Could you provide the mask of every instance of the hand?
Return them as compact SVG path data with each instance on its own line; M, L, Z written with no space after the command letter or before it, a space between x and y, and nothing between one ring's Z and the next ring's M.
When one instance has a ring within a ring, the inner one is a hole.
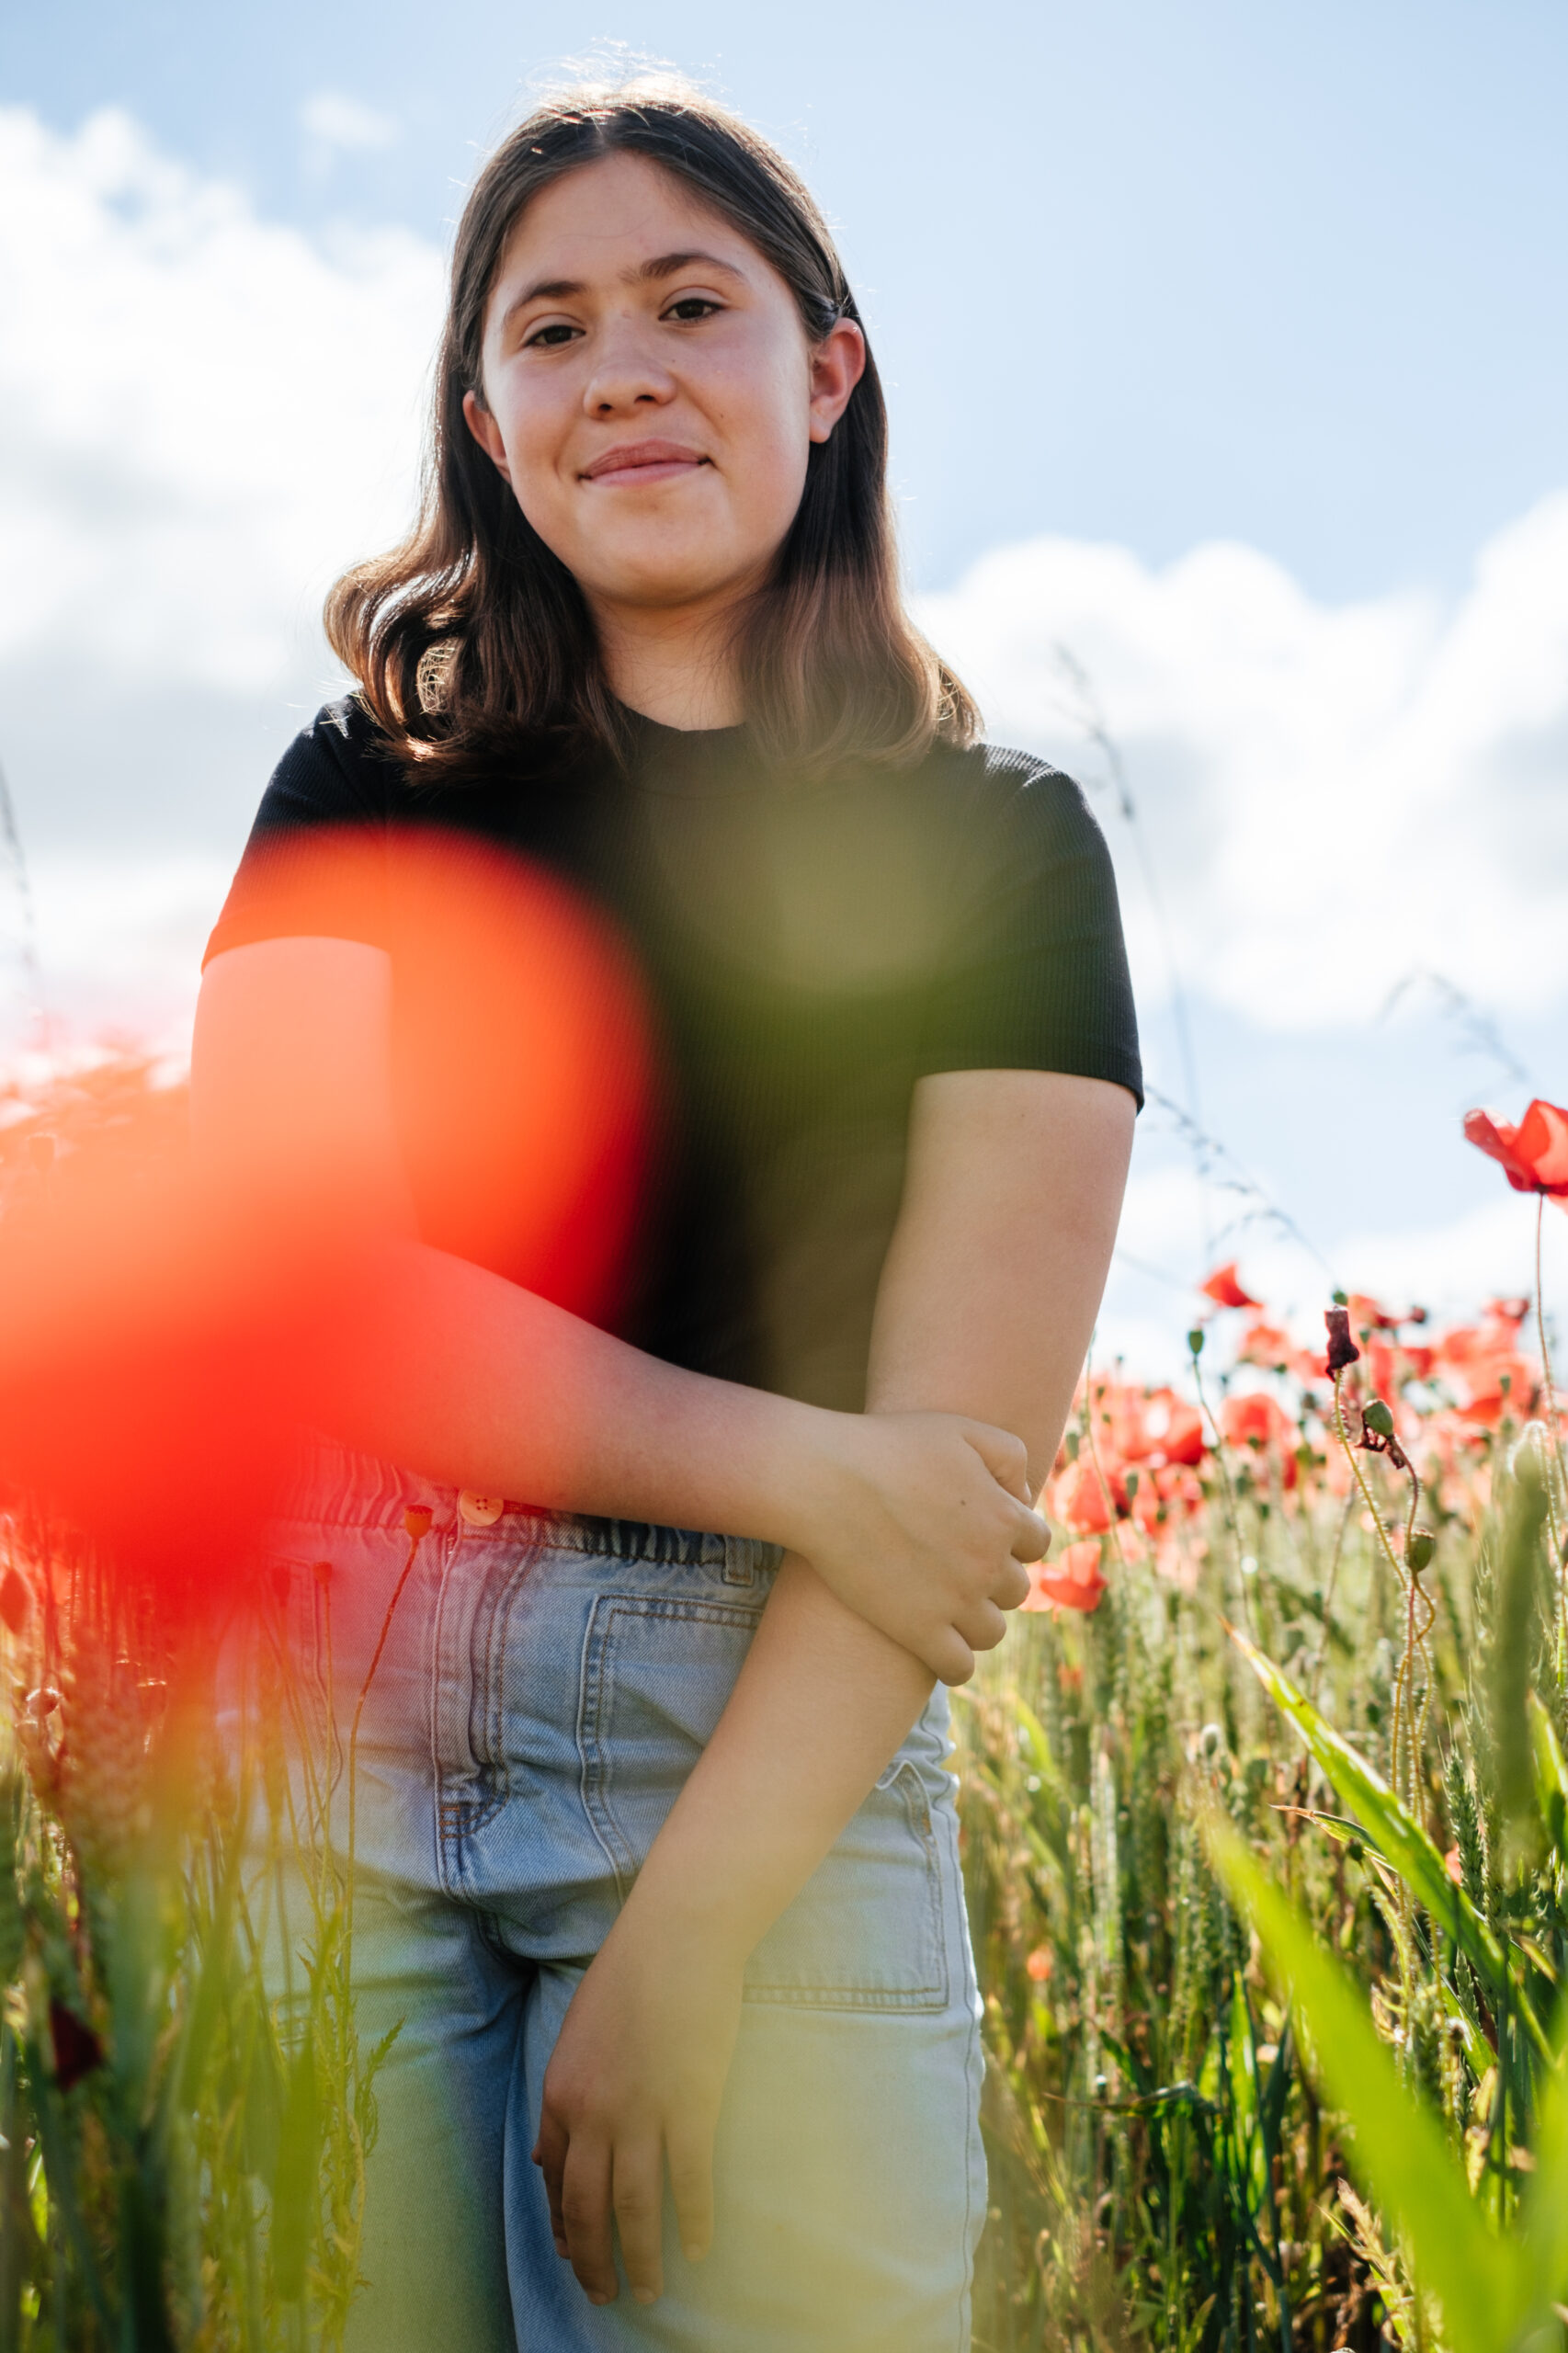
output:
M712 2149L720 2105L739 2025L744 1956L732 1953L723 1938L688 1920L663 1927L635 1892L571 2002L546 2074L540 2133L532 2155L544 2174L555 2245L595 2304L615 2301L619 2285L612 2244L612 2217L628 2279L638 2302L650 2302L662 2293L664 2173L667 2163L681 2245L691 2261L707 2254L712 2233Z
M918 1658L944 1683L960 1684L973 1675L976 1652L995 1647L1006 1631L1002 1611L1017 1607L1030 1590L1025 1563L1042 1559L1050 1544L1050 1527L1031 1506L1026 1449L1019 1439L983 1423L936 1412L822 1415L814 1455L794 1479L790 1542L846 1604Z

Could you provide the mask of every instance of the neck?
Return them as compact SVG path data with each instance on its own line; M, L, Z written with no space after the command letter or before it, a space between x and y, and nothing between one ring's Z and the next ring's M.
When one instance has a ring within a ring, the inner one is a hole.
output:
M629 709L671 728L693 731L736 725L745 717L733 646L734 609L728 603L718 611L595 606L594 616L608 682L613 693Z

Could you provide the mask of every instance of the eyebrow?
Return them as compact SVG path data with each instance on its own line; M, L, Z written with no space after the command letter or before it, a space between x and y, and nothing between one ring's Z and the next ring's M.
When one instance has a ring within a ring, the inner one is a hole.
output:
M703 264L733 278L744 279L744 272L733 264L703 250L687 249L652 258L623 275L625 283L657 283L671 278L693 264ZM540 300L569 300L588 291L585 281L562 278L538 280L517 296L506 307L501 323L503 331L519 311Z

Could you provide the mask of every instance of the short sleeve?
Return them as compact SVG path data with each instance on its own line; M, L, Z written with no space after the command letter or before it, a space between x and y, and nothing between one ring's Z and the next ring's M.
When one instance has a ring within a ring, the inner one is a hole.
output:
M388 945L386 857L390 792L397 788L396 772L361 705L350 698L324 709L289 747L266 790L233 883L206 949L203 965L229 949L275 938L314 936L341 938L376 946Z
M963 783L969 843L949 953L931 995L919 1057L921 1074L970 1069L1040 1069L1107 1080L1143 1100L1137 1027L1112 862L1103 835L1075 782L1040 761L987 749L966 756L980 766Z

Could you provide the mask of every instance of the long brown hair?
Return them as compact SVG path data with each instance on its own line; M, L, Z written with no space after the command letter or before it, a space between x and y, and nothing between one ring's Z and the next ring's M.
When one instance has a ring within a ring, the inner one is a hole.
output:
M644 77L617 87L576 86L540 104L487 160L457 231L421 515L402 545L347 572L327 597L325 631L395 752L416 765L422 781L475 779L517 751L520 736L620 749L624 722L607 684L590 614L574 577L536 532L462 416L465 392L482 392L481 353L487 301L509 233L530 199L566 172L615 152L640 153L678 178L749 240L789 285L813 345L858 310L827 227L799 176L751 127L681 82ZM821 773L854 757L901 766L918 758L937 737L966 744L980 731L972 699L915 629L903 609L886 477L887 418L877 369L868 352L866 368L829 441L812 445L803 496L768 585L743 618L737 647L744 706L760 750L780 764Z

